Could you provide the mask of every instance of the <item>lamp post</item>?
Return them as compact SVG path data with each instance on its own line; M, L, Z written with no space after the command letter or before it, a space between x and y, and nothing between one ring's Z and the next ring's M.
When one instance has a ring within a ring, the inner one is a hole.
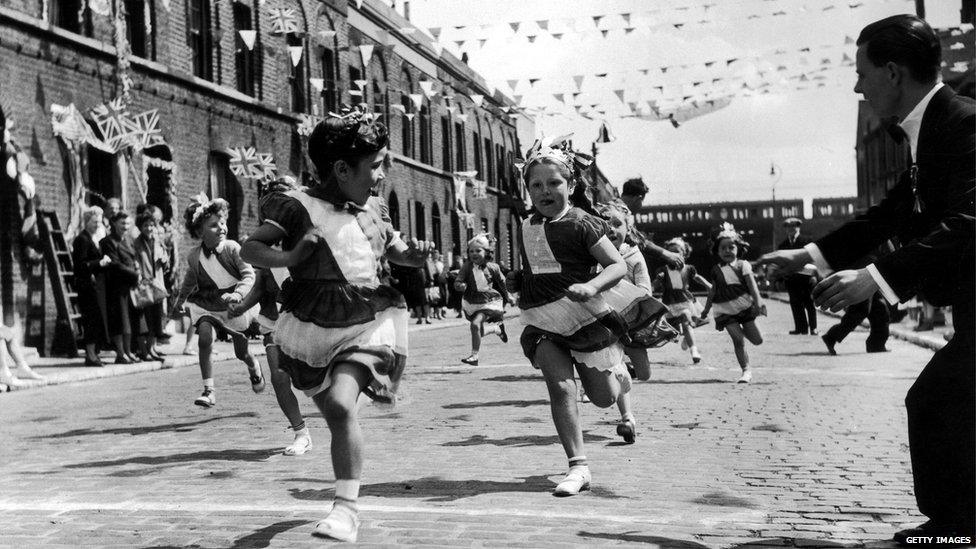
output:
M771 251L775 251L777 243L776 240L777 214L776 203L776 195L775 193L776 185L782 177L781 168L776 164L771 162L769 175L772 179L771 191L772 201L772 212Z

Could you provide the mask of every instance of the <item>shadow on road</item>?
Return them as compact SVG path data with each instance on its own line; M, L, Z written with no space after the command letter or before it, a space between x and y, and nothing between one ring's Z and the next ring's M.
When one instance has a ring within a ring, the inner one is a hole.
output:
M150 465L189 463L204 461L243 461L254 462L263 461L281 452L281 448L269 448L267 449L238 449L210 450L186 453L156 456L137 456L116 460L97 461L66 465L63 467L68 469L114 467L133 464Z
M486 378L483 378L482 381L510 382L533 381L544 381L544 377L541 375L504 375Z
M732 494L720 491L712 491L692 500L692 503L703 505L708 505L724 507L738 507L755 509L761 506L752 500L736 496Z
M362 485L360 495L390 498L414 498L432 502L450 502L486 494L513 493L550 493L556 484L544 475L534 475L509 481L465 480L449 480L438 477L426 477L414 480ZM291 496L299 500L330 501L334 498L334 489L308 489L290 488L289 492ZM599 498L624 499L610 490L594 487L589 494Z
M577 535L584 538L610 540L634 543L651 544L652 547L657 547L661 549L710 549L709 547L698 542L674 539L659 536L649 535L640 535L635 532L615 533L601 533L595 532L579 531Z
M704 379L682 380L651 379L640 383L655 384L729 384L734 382L727 379Z
M233 545L225 546L231 549L239 549L252 548L257 549L269 547L273 538L279 534L313 522L308 520L290 520L275 523L259 529L247 535L234 540ZM180 549L185 546L165 545L167 546L145 546L140 549ZM197 547L203 549L201 546L195 545L191 547Z
M494 439L481 435L473 435L467 439L459 441L442 443L441 446L450 447L458 447L484 445L491 445L503 447L507 447L512 446L516 447L545 446L559 444L560 442L557 435L526 435L514 436L501 439ZM611 440L610 438L599 435L595 435L584 432L584 442L590 443Z
M549 405L548 399L541 399L539 400L511 400L483 402L476 402L456 403L444 405L441 408L448 409L466 409L486 407L503 407L507 406L518 407L524 407L544 405Z
M113 434L127 434L133 436L166 432L189 432L198 426L216 421L239 418L253 418L258 416L253 412L243 412L237 414L213 417L195 421L179 423L173 423L141 427L124 427L104 429L78 429L50 435L41 435L30 437L34 439L65 438L96 435Z

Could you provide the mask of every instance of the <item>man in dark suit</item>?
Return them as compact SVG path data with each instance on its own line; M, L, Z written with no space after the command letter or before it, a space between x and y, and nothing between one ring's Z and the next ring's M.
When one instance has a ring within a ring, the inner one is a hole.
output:
M812 259L825 274L837 270L813 289L816 305L834 312L861 302L880 291L889 303L904 302L920 291L936 306L952 305L955 337L927 363L906 397L910 449L917 506L930 520L918 527L895 533L895 540L901 543L918 536L973 536L976 453L974 323L974 288L976 281L974 249L976 174L976 109L972 100L958 96L939 81L941 50L939 39L926 22L911 15L898 15L865 26L857 41L856 63L858 79L854 91L863 95L879 118L894 118L909 140L913 163L882 201L832 233L803 249L775 251L761 258L759 263L771 265L782 273L795 271ZM897 237L903 246L862 269L844 271L890 237Z
M649 265L657 265L661 262L675 269L681 269L684 265L684 257L680 254L674 253L655 244L651 238L637 230L632 221L632 236L641 252L649 259ZM639 178L634 178L626 181L623 185L621 192L621 199L630 210L632 215L636 216L643 204L644 199L650 188Z
M789 332L792 335L801 335L806 334L817 335L817 314L811 293L816 280L812 269L803 269L786 276L785 283L794 322L794 330ZM795 217L788 217L783 224L787 231L787 238L779 244L778 249L782 250L791 249L800 249L812 241L808 238L801 235L802 220Z

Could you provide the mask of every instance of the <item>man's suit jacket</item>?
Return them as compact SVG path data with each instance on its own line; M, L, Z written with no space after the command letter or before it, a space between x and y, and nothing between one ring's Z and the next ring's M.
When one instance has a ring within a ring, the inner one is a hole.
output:
M923 115L916 154L918 198L922 201L922 212L914 212L915 198L909 168L881 202L815 243L834 270L848 268L889 238L897 237L902 244L901 248L877 260L874 265L902 303L921 291L929 302L938 306L965 301L971 305L976 281L974 249L976 170L976 108L972 99L959 96L946 85L933 96Z
M793 249L800 249L811 242L812 240L800 234L791 244L788 237L779 244L778 249L784 250ZM797 272L787 276L785 280L787 283L806 284L810 284L810 278L812 275L806 272Z

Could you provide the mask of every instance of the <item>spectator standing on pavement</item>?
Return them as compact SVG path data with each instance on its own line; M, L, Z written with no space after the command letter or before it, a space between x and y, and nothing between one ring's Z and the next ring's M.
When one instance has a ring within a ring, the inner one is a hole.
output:
M767 313L761 297L749 262L739 258L749 247L731 224L725 222L714 240L712 252L720 262L711 269L713 287L709 290L708 299L701 316L705 318L713 306L715 310L714 321L716 329L720 331L725 330L733 343L734 351L742 373L737 383L749 383L753 376L745 340L757 346L762 344L763 340L762 334L756 322L758 317Z
M256 393L263 392L265 385L260 364L249 351L247 338L244 334L258 313L254 308L244 311L231 309L230 305L240 303L254 285L255 275L253 268L240 257L240 243L226 239L226 222L229 206L224 199L210 199L202 193L195 197L184 213L185 225L190 236L200 240L200 244L191 248L187 256L187 269L172 314L180 310L184 302L190 314L191 322L197 329L200 368L204 389L193 404L206 408L214 407L216 401L212 361L213 339L228 337L232 340L235 356L247 366L251 388Z
M880 120L896 120L891 130L908 138L912 163L882 201L833 232L802 249L774 252L759 259L787 274L814 260L822 273L833 273L814 288L815 304L835 312L864 301L879 291L891 305L921 292L934 306L952 305L955 335L925 366L906 396L909 441L916 498L920 512L930 518L925 524L895 533L894 540L904 545L923 536L973 537L976 520L976 381L976 345L974 339L974 290L976 286L974 247L976 176L976 107L971 99L960 96L940 81L941 47L939 37L925 21L911 15L896 15L865 26L857 40L856 67L858 78L854 91L862 94ZM897 237L903 246L862 269L849 268L889 238Z
M468 259L462 267L454 285L456 291L463 292L462 301L462 310L470 324L471 340L471 352L468 357L461 359L463 363L476 366L479 364L479 354L483 336L487 333L496 333L502 341L507 344L508 338L504 323L504 312L511 299L506 288L505 280L498 264L492 261L493 257L492 249L493 237L485 232L472 238L468 243Z
M111 260L105 265L106 277L106 314L108 334L116 350L116 364L130 364L138 361L131 351L131 325L130 314L132 306L130 291L139 283L139 273L134 246L129 235L132 224L131 216L126 211L119 211L110 218L111 232L98 243L102 254Z
M82 217L84 229L73 241L72 250L72 263L74 267L75 288L78 295L78 303L82 318L85 348L85 366L103 366L98 354L99 347L108 341L104 307L106 296L104 271L111 259L102 253L95 239L103 227L102 209L97 206L91 206L84 210Z
M523 223L519 234L524 270L510 275L512 285L518 288L522 322L526 325L521 337L522 349L534 367L541 369L546 381L554 424L569 462L569 472L555 489L554 496L571 496L589 488L591 475L585 455L577 401L576 373L592 403L603 408L612 406L621 393L629 391L631 380L624 364L624 352L620 340L627 337L630 326L645 326L663 314L663 307L645 291L624 280L628 266L609 238L610 227L596 215L587 197L581 170L590 164L592 158L572 150L567 137L535 142L528 152L521 173L531 198L534 211ZM613 310L608 302L609 289L616 287L619 301L625 301L626 309ZM598 265L604 268L598 273L594 272Z
M633 217L630 221L632 242L648 257L656 262L661 262L673 268L680 269L685 264L683 255L673 253L655 244L652 239L642 234L636 227ZM626 181L622 186L621 199L634 217L638 213L649 190L641 178L635 178Z
M785 282L794 323L794 330L790 331L790 335L817 335L817 315L812 296L812 290L817 281L812 268L809 267L787 276ZM808 238L801 235L802 220L795 217L788 217L782 225L787 229L787 237L779 244L778 249L799 249L812 241Z
M681 346L683 350L689 350L693 363L698 364L702 359L695 339L694 328L702 323L702 308L697 302L690 290L692 282L696 283L709 290L713 287L705 278L698 274L695 267L686 263L680 270L666 266L659 268L655 274L654 283L662 288L662 301L668 308L667 321L674 326L680 327L683 337ZM692 248L684 239L677 237L668 241L665 246L669 251L681 254L686 259L690 256Z
M867 353L887 352L886 343L889 337L890 314L888 304L879 290L866 300L847 307L839 323L829 328L821 338L831 355L836 355L835 346L841 342L866 319L869 323L870 331L865 343ZM867 265L875 262L880 255L871 254L857 264ZM881 247L885 253L893 250L886 245Z
M462 262L460 256L454 255L452 259L450 268L447 273L447 283L448 293L447 308L456 313L456 318L461 318L463 314L462 307L462 298L463 292L455 289L455 285L462 267Z
M280 347L280 366L290 374L294 386L311 396L327 421L332 435L332 464L336 480L334 505L326 518L315 525L313 535L354 543L359 531L358 497L363 465L364 436L358 421L357 402L361 393L381 402L395 403L398 386L406 364L408 316L402 294L380 282L380 257L385 255L390 262L421 268L432 250L431 242L403 242L381 210L381 201L370 192L385 179L389 141L386 127L361 105L340 115L331 114L314 128L308 142L308 153L321 183L309 189L270 194L261 201L262 223L244 245L245 258L262 267L288 267L291 279L281 290L281 312L276 327L275 341ZM281 252L270 246L281 242Z
M142 360L162 360L162 355L156 348L156 338L161 333L164 322L163 303L168 295L165 285L164 274L168 259L164 249L158 239L158 219L162 219L162 213L158 207L149 205L136 217L138 234L133 240L133 244L140 276L140 283L148 282L153 289L156 301L141 308L133 306L131 313L132 331L137 340L138 358Z

